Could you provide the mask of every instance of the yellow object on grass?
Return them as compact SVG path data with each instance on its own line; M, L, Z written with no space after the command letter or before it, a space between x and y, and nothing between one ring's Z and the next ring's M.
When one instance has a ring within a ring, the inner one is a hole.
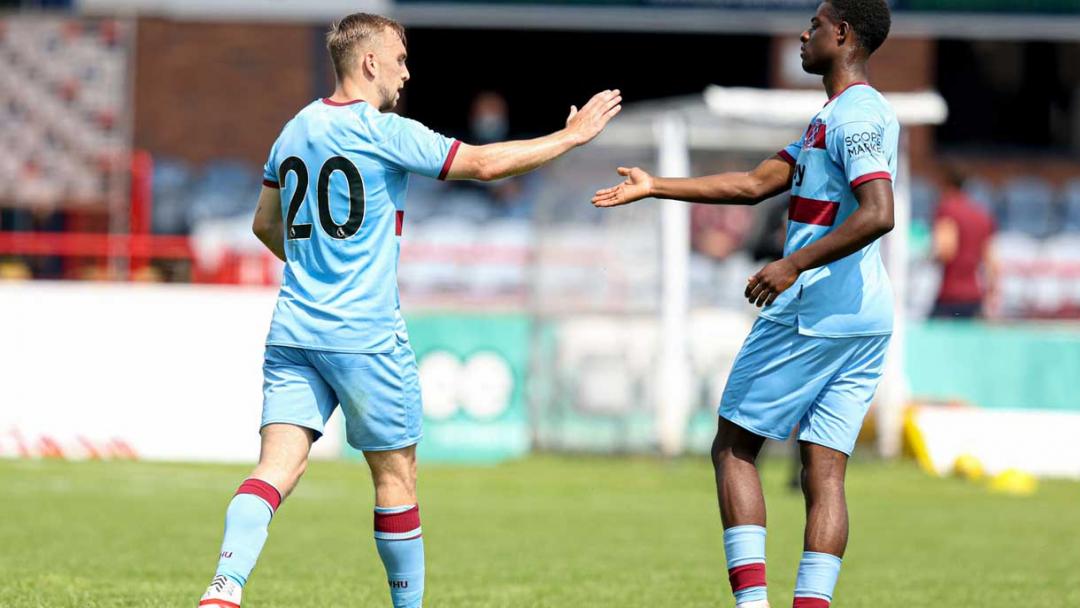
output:
M993 477L990 482L990 489L995 492L1024 496L1034 494L1038 486L1038 481L1032 474L1015 469L1009 469Z
M953 471L956 476L972 481L977 481L983 478L985 472L981 461L973 455L969 454L962 454L954 460Z

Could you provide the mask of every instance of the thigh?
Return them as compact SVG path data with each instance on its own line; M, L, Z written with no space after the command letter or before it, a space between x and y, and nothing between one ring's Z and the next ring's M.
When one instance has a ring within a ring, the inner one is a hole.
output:
M833 378L822 388L814 403L800 422L799 440L831 448L847 455L851 454L875 392L883 374L885 358L889 342L889 336L871 336L845 339L843 362Z
M757 435L778 440L787 439L800 419L835 372L838 363L830 355L828 344L824 339L803 336L794 328L759 318L736 358L721 400L719 416Z
M408 342L399 341L392 353L360 354L323 352L318 354L319 369L338 395L345 419L347 441L352 447L364 451L384 451L407 447L416 444L422 435L422 412L418 371L413 352Z
M332 413L338 401L333 389L312 364L309 358L310 351L289 347L267 346L263 367L264 377L264 396L261 427L273 424L289 424L313 430L315 440L322 435L326 421Z

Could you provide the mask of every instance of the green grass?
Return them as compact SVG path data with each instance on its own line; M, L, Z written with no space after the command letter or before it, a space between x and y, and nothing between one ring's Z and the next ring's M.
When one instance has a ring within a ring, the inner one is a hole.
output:
M711 607L731 605L710 470L702 460L677 460L538 457L493 467L424 467L421 472L421 504L428 562L427 607L441 607ZM248 467L184 464L0 461L0 607L192 607L214 570L225 504ZM855 462L848 477L853 534L834 603L839 608L1080 606L1080 483L1045 482L1034 497L995 496L975 484L927 477L910 465ZM276 517L269 541L245 594L245 607L388 606L386 586L371 538L371 493L366 469L351 463L316 463ZM768 564L771 602L778 608L789 606L801 544L802 503L784 488L786 463L770 462L764 470L769 509Z

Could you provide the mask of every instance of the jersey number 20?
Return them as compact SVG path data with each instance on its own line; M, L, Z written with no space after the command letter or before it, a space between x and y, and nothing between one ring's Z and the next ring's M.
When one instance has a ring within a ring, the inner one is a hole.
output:
M336 156L326 160L319 173L317 186L318 214L322 229L329 236L336 239L346 239L356 234L361 227L365 213L365 196L363 180L359 171L349 159L341 156ZM288 240L311 238L312 224L295 224L294 220L305 200L309 179L307 167L301 158L293 156L286 159L281 165L279 171L279 183L284 186L288 172L295 173L297 180L295 189L289 204L286 220L286 235ZM348 183L349 199L349 215L344 224L337 224L331 216L329 190L331 174L338 171L343 173Z

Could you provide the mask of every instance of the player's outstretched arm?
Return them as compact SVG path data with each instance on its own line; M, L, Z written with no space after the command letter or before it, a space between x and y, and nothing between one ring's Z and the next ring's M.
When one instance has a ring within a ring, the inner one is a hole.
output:
M618 168L619 175L626 177L625 181L613 187L597 191L592 200L595 207L612 207L626 204L648 197L712 204L754 204L790 189L795 167L777 156L765 160L750 172L733 172L693 178L665 178L652 176L640 168Z
M534 170L578 146L586 144L598 135L606 125L621 109L621 96L619 90L607 90L593 96L580 110L572 106L564 129L542 137L528 140L511 141L479 146L460 145L446 177L450 179L471 179L490 181L521 174Z
M788 256L768 265L749 279L744 294L751 303L759 307L772 303L778 295L791 286L802 272L828 264L852 254L891 231L894 225L894 202L891 182L879 179L862 184L853 191L859 204L857 209L835 230L820 239Z
M285 263L283 222L282 218L280 196L280 190L263 186L260 194L252 228L254 233L273 254Z

